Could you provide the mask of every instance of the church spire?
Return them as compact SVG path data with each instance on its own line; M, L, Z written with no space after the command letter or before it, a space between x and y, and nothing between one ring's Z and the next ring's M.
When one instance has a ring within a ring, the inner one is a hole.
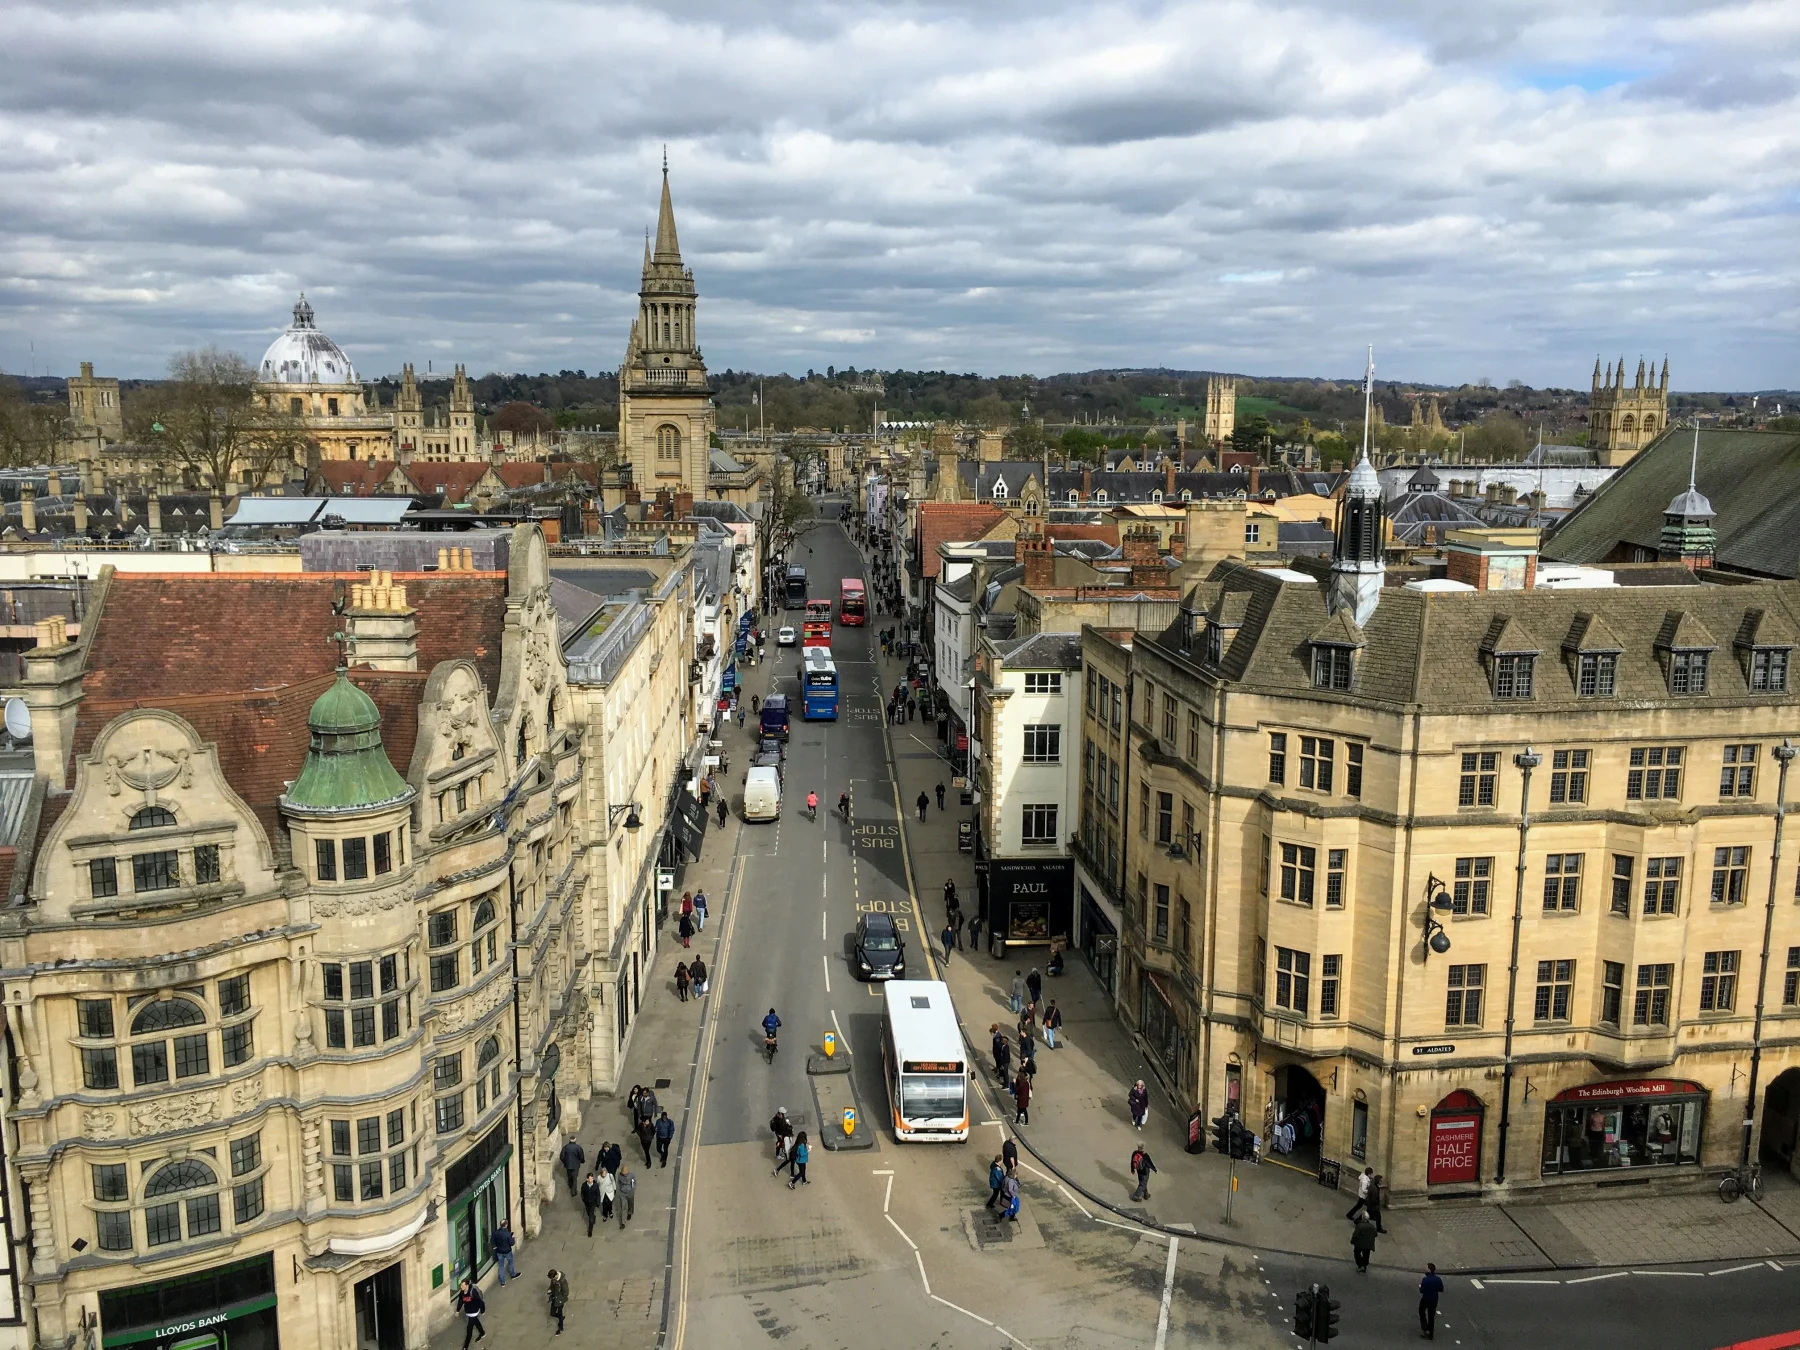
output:
M680 252L673 212L668 176L668 171L665 157L661 197L655 244L655 259L659 262L680 262Z

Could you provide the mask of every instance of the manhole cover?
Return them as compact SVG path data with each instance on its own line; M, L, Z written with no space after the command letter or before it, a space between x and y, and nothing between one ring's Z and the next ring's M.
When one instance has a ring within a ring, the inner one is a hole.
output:
M659 1078L654 1081L654 1087L658 1090L671 1088L672 1080L668 1078Z

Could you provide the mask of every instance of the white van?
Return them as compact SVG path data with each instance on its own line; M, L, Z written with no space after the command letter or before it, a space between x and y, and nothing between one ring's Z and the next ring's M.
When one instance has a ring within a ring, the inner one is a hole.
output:
M750 821L771 820L778 818L780 812L781 788L779 773L775 766L751 767L746 774L743 797L743 818Z

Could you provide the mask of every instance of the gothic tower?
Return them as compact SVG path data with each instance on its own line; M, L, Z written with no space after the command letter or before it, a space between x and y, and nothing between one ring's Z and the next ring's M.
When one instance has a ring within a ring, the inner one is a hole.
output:
M1349 477L1341 503L1326 598L1328 612L1334 615L1344 611L1359 628L1366 624L1376 607L1385 578L1384 553L1384 507L1380 481L1365 451Z
M397 452L396 456L400 463L407 464L421 449L423 423L422 412L422 400L413 365L406 362L403 366L401 385L395 396L394 411Z
M686 490L704 496L707 485L714 417L710 386L695 331L697 293L692 273L681 261L665 160L654 252L646 239L638 315L631 328L627 352L619 373L620 405L619 429L621 457L630 467L634 484L646 498L663 489Z
M475 450L474 404L464 365L458 362L454 369L453 385L449 404L450 456L451 460L471 460L478 457Z
M1622 355L1615 369L1609 362L1603 377L1599 357L1594 368L1589 417L1589 445L1598 455L1601 465L1611 467L1623 466L1667 427L1668 361L1664 359L1660 382L1641 357L1633 386L1625 386L1625 364Z
M1229 440L1235 428L1236 388L1235 377L1209 376L1206 382L1206 400L1203 431L1204 437L1215 444L1221 444Z

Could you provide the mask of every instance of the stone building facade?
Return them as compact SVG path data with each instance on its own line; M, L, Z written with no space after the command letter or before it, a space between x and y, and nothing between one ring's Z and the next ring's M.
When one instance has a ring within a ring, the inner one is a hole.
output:
M1633 386L1625 385L1625 367L1622 355L1615 369L1609 362L1604 375L1597 357L1590 396L1588 446L1598 454L1601 467L1620 467L1651 443L1667 428L1668 364L1665 357L1659 383L1654 369L1648 369L1641 357Z
M551 1161L588 1091L582 728L572 714L541 533L519 527L506 572L100 576L78 640L51 630L27 661L41 791L0 930L0 976L20 1090L7 1109L8 1149L31 1197L31 1313L39 1344L58 1344L97 1324L100 1343L170 1344L193 1326L221 1326L235 1344L423 1346L452 1317L448 1295L459 1275L491 1264L490 1232L502 1218L529 1235L558 1181Z
M1530 587L1530 561L1481 587L1446 580L1367 590L1348 499L1334 574L1224 564L1185 597L1181 618L1159 634L1084 633L1084 746L1078 905L1119 915L1118 1001L1177 1100L1211 1118L1233 1109L1292 1161L1375 1167L1400 1197L1509 1193L1624 1176L1678 1186L1760 1149L1768 1166L1791 1166L1800 1113L1800 878L1781 841L1798 707L1788 670L1800 627L1800 585L1707 585L1685 567L1661 567L1622 587L1566 590Z

